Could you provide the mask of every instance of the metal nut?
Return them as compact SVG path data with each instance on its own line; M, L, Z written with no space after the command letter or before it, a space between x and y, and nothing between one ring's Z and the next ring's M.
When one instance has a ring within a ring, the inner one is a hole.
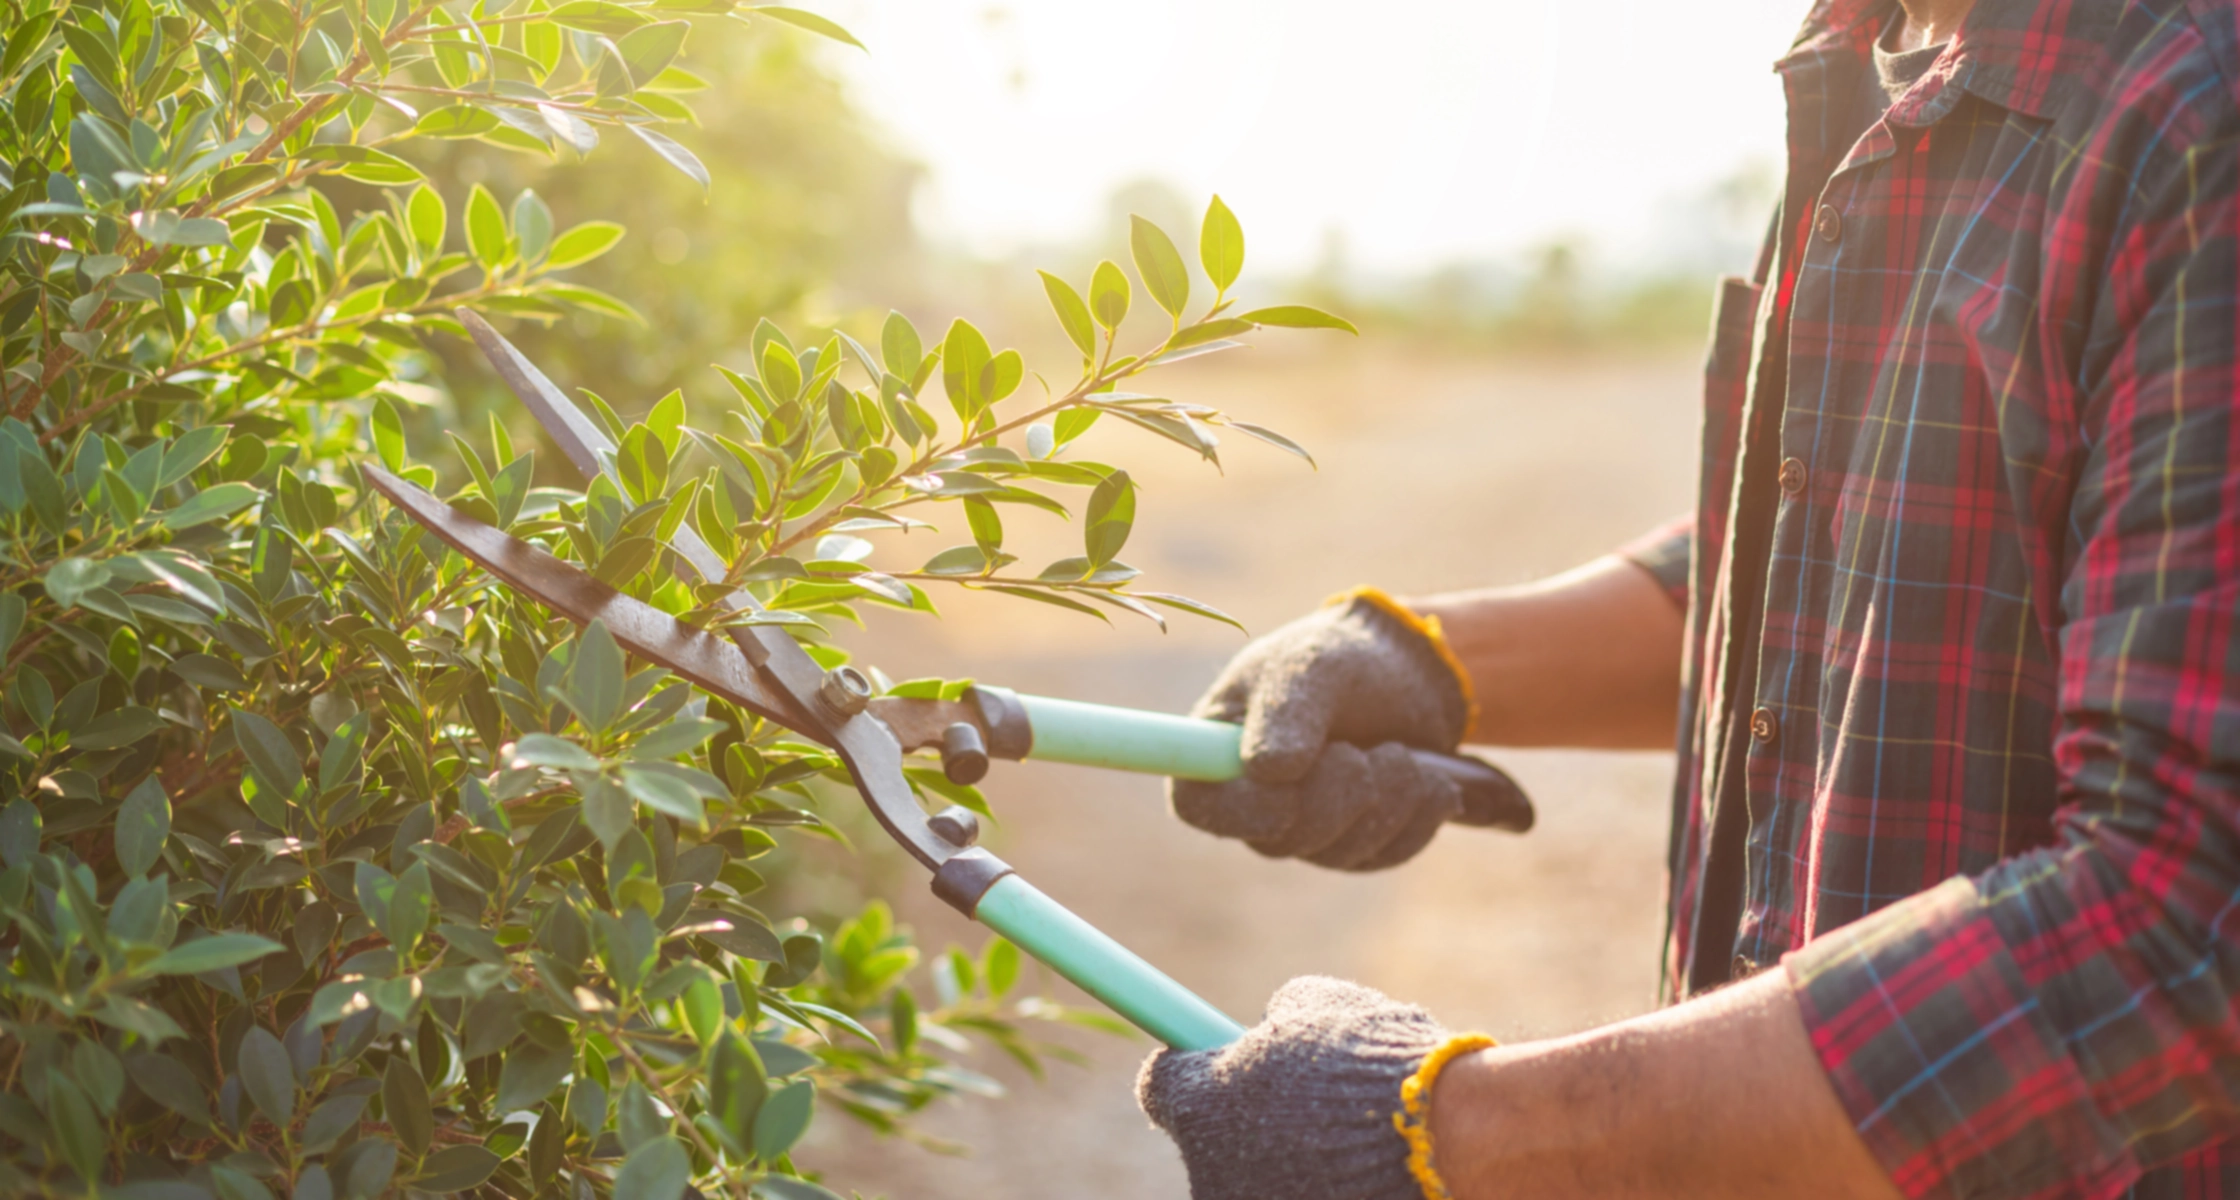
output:
M819 699L834 712L844 717L851 717L865 710L874 693L870 680L854 667L841 666L827 672L819 687Z

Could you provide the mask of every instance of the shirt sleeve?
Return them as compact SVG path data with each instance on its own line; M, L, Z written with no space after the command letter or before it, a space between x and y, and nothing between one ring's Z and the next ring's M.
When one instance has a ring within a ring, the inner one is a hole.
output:
M1689 601L1691 556L1694 543L1695 520L1692 515L1675 519L1618 548L1617 554L1648 572L1677 607L1685 609Z
M2144 1170L2240 1134L2240 372L2234 365L2240 242L2233 153L2186 154L2186 177L2146 196L2111 253L2093 328L2114 331L2088 342L2087 358L2047 422L2078 431L2061 470L2022 485L2052 488L2074 479L2066 529L2041 530L2048 633L2057 639L2059 715L2053 746L2061 790L2054 845L2004 860L1976 878L1957 878L1799 948L1786 962L1813 1045L1863 1139L1907 1196L2115 1198Z

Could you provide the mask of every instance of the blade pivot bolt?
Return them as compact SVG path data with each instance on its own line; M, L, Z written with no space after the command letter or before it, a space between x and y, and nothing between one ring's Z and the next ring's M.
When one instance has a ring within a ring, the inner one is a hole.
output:
M852 717L865 710L874 693L869 679L861 672L851 666L840 666L827 672L820 683L818 693L820 700L835 713L842 717Z

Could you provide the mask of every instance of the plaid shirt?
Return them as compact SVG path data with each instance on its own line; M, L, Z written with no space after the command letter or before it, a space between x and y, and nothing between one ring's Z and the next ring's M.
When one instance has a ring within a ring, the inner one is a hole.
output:
M1883 114L1867 101L1873 40L1896 10L1887 0L1821 0L1780 70L1790 105L1785 197L1755 279L1723 285L1709 360L1701 500L1692 522L1632 550L1690 609L1672 868L1671 988L1687 995L1785 958L1815 1047L1859 1131L1905 1193L1923 1197L2239 1197L2240 995L2240 377L2240 0L1980 0L1936 65Z

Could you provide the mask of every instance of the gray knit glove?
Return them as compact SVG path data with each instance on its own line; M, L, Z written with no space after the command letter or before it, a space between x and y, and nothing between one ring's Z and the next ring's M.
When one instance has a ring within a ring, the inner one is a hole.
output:
M1404 1115L1402 1086L1451 1035L1419 1007L1398 1003L1372 989L1329 977L1292 979L1270 999L1265 1020L1228 1047L1207 1051L1162 1050L1148 1058L1138 1078L1138 1101L1153 1123L1171 1135L1182 1153L1194 1200L1419 1200L1425 1194L1411 1165L1411 1141L1396 1127L1395 1116Z
M1393 866L1416 854L1462 806L1458 784L1417 764L1407 747L1452 752L1466 733L1472 711L1463 680L1429 632L1381 593L1363 592L1279 628L1242 649L1192 711L1196 717L1243 724L1244 776L1224 783L1170 781L1172 809L1186 823L1222 836L1238 838L1271 857L1296 857L1325 867L1363 871Z

